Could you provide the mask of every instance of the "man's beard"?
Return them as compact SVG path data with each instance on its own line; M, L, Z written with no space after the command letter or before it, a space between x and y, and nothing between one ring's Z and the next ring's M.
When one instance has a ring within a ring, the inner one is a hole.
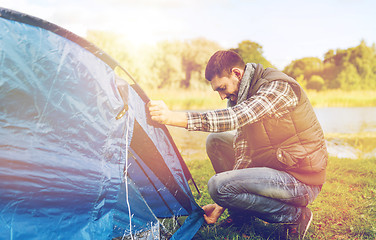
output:
M229 99L234 102L237 100L237 95L233 94L231 94L228 96L228 100Z

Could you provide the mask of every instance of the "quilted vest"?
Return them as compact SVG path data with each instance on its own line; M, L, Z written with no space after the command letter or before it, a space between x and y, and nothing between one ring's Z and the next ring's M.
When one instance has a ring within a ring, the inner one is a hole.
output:
M289 111L288 113L279 118L273 117L266 117L255 123L245 126L243 130L249 143L252 162L250 167L267 167L288 172L299 180L307 184L318 185L322 185L325 181L325 174L328 158L326 146L322 129L306 94L297 82L292 78L277 70L269 68L265 69L259 64L256 69L248 93L248 97L253 96L263 84L276 80L288 82L299 99L297 106Z

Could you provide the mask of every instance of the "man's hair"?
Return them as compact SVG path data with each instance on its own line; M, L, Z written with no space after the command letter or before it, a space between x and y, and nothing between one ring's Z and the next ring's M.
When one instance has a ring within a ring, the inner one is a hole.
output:
M231 72L231 70L235 67L237 67L243 69L245 68L245 64L243 60L240 55L233 51L229 50L221 50L213 54L211 58L210 58L206 67L205 74L205 78L209 81L210 81L215 77L217 77L230 76Z

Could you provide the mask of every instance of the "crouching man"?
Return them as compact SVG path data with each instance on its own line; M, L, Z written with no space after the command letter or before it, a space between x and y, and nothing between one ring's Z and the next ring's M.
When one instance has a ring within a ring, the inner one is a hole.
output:
M162 101L152 101L147 104L152 120L164 124L185 128L192 131L201 131L214 132L207 138L207 153L217 174L210 179L208 185L209 192L215 203L204 206L206 223L215 223L227 207L231 216L226 222L241 222L253 215L269 223L284 223L289 239L302 239L308 230L313 214L307 206L317 197L325 180L326 168L328 157L323 132L312 107L304 91L294 79L279 71L270 68L264 69L261 64L250 63L246 64L238 54L232 51L218 51L210 59L207 65L205 75L213 90L218 92L222 100L228 98L228 108L201 113L197 112L182 112L170 111Z

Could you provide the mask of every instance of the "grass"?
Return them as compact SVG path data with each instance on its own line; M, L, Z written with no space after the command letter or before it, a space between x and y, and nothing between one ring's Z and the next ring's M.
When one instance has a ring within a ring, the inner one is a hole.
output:
M376 106L376 90L362 91L359 90L355 91L331 90L319 92L313 91L308 91L307 94L309 97L311 102L314 107L371 107Z
M309 207L313 212L314 218L306 238L310 240L317 239L376 239L376 158L342 159L330 157L328 165L327 180L323 187L322 191L317 198ZM184 129L174 128L170 127L170 131L188 166L202 195L200 198L195 190L192 190L199 205L202 206L212 202L207 190L207 182L214 173L213 169L205 151L205 141L207 133L188 132ZM243 228L240 232L234 232L233 229L221 229L211 225L202 226L200 230L196 235L194 239L226 239L230 240L253 239L279 239L281 235L281 228L279 224L269 224L259 220L252 224ZM340 138L347 142L365 150L376 149L376 134L366 133L361 134L336 134L328 135L327 138ZM222 219L227 216L227 212L220 218Z
M164 100L167 105L173 110L186 110L193 109L197 110L202 109L217 109L226 107L226 101L221 101L218 94L211 90L210 86L207 86L207 90L201 90L165 89L145 90L152 100ZM376 106L376 90L364 91L349 91L351 92L340 90L328 90L319 92L313 91L308 91L307 93L313 106L316 107L365 107Z

